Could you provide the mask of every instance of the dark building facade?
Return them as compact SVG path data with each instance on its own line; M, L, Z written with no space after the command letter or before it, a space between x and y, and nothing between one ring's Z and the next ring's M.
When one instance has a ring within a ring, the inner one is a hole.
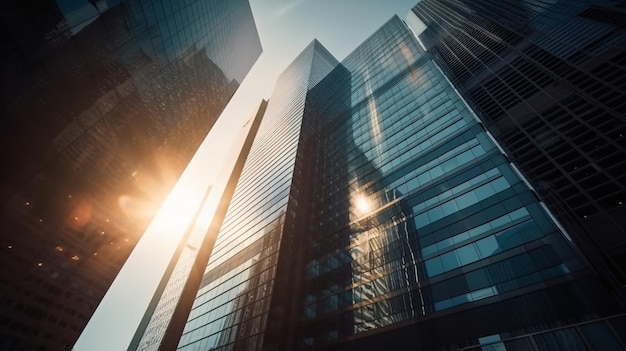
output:
M626 284L626 131L626 4L622 1L506 1L422 0L413 9L413 13L428 27L420 36L421 41L467 101L472 105L487 128L500 143L574 239L587 258L624 303Z
M317 41L310 44L281 75L202 279L177 348L181 350L379 350L388 348L414 350L625 350L625 312L596 274L565 230L560 226L526 180L419 42L415 32L395 16L339 64Z
M0 158L4 170L0 176L0 232L2 251L0 263L0 348L15 350L66 350L70 349L164 198L261 52L260 42L248 0L179 1L123 0L82 1L10 1L4 3L0 23L1 42L0 109L2 116L0 141L3 151Z

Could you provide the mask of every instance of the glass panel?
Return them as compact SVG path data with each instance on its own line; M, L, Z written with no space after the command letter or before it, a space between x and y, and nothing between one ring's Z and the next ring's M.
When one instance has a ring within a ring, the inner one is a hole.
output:
M505 347L507 351L535 351L535 349L531 342L528 338L520 338L522 339L518 339L504 342Z
M494 296L497 294L495 288L487 288L472 292L467 294L466 297L468 301L475 301L489 297Z
M440 206L438 206L428 211L429 216L430 220L430 223L432 223L444 217L444 214Z
M489 197L494 194L494 190L491 185L491 184L488 183L473 190L479 200L483 200Z
M444 300L449 298L450 296L449 290L446 282L445 281L440 283L432 285L431 287L431 291L434 299L437 300Z
M435 303L435 309L436 311L440 311L445 309L450 308L454 306L452 300L453 299L446 299L448 300L440 301Z
M465 232L464 232L453 237L452 240L454 244L460 243L461 242L470 238L469 233Z
M509 213L511 220L515 220L523 217L528 215L529 214L527 210L525 208L521 208L519 209Z
M497 241L494 237L495 236L490 236L488 237L483 239L476 242L479 252L482 258L488 257L500 251L499 245Z
M478 269L480 270L473 271L465 275L468 285L471 291L484 288L484 287L489 286L490 283L486 273L485 273L483 269Z
M479 201L478 200L478 199L473 191L471 191L461 196L456 199L459 209L463 209L472 205Z
M609 350L623 350L618 341L609 328L604 322L598 322L581 326L580 328L588 343L594 351Z
M439 257L435 257L435 258L425 261L425 264L428 275L430 277L443 273L443 269L440 258Z
M475 245L467 245L465 246L460 248L456 250L461 265L464 265L477 261L479 258L474 246Z
M422 255L424 256L428 256L437 252L437 245L431 245L422 249Z
M487 223L474 228L468 231L469 235L473 237L484 233L492 229L490 224L488 223Z
M444 271L448 271L459 267L460 265L459 261L454 251L452 251L441 256L441 263L442 261Z
M446 239L444 240L443 240L438 243L437 244L437 249L440 250L444 250L449 247L453 245L453 243L452 239Z
M564 350L573 351L587 351L589 350L585 347L581 338L578 334L575 329L571 328L560 330L548 333L541 334L534 337L540 351L560 351Z
M509 185L505 178L501 177L492 182L492 185L496 193L504 190L508 188L510 186Z
M458 211L458 205L457 207L455 200L444 203L441 207L445 216L449 215Z
M616 334L621 340L623 344L626 344L626 317L617 317L619 318L614 318L610 320L609 319L609 323L615 332Z
M421 228L429 224L430 224L430 222L428 218L428 213L426 212L419 215L414 218L414 222L417 229Z

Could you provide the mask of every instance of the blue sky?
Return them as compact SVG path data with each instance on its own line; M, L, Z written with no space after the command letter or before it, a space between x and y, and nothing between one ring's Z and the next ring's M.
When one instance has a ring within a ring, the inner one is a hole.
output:
M340 61L377 29L395 14L403 18L418 0L250 0L263 48L263 53L198 151L155 220L147 230L86 327L73 350L80 351L107 351L126 350L174 249L206 187L211 186L213 200L217 199L226 175L244 135L242 127L256 110L261 99L270 97L278 75L315 37ZM176 210L176 215L167 217L180 219L178 223L165 220L163 214ZM206 209L203 221L208 227L213 204Z

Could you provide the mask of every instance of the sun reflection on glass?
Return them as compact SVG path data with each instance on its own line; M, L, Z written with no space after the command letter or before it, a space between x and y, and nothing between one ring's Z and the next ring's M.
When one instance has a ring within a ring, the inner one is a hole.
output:
M364 215L368 213L373 209L373 205L371 201L366 196L362 195L357 195L355 199L355 203L354 204L358 214L360 215Z

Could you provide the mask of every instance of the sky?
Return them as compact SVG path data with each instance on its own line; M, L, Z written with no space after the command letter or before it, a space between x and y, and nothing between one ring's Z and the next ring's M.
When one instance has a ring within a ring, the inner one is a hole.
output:
M74 351L109 351L126 350L168 263L181 237L197 208L206 189L210 186L212 191L199 219L198 227L208 226L227 177L232 169L236 155L247 131L246 122L252 118L261 100L270 98L278 75L313 39L317 39L340 61L395 14L403 18L418 0L249 0L263 47L263 52L204 141L108 291L73 348Z

